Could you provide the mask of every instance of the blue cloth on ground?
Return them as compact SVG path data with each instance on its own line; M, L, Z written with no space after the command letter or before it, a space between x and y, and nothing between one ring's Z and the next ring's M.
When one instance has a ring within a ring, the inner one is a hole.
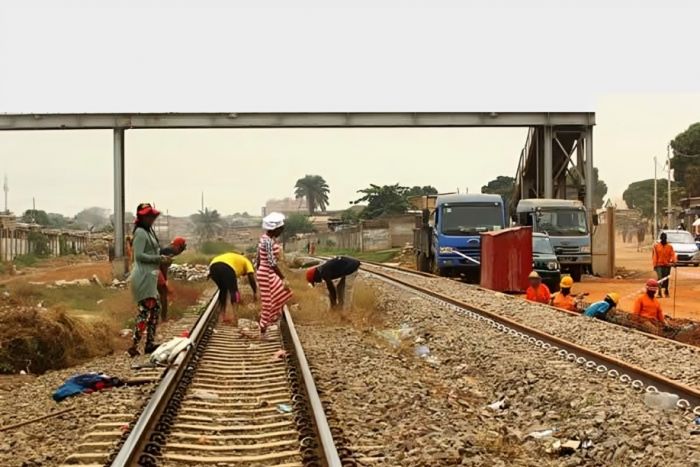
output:
M77 374L72 376L65 381L53 394L53 398L56 402L60 402L68 398L79 394L97 391L108 388L114 387L123 384L118 378L105 375L104 373L90 372L91 373Z

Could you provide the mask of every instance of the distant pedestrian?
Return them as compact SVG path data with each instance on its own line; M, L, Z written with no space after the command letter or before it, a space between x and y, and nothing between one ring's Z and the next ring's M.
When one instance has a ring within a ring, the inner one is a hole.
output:
M652 252L653 267L657 275L657 279L661 285L658 289L658 293L659 297L662 297L662 291L665 290L666 297L670 297L669 288L671 268L676 262L676 255L672 246L667 241L667 234L663 231L660 235L659 240L654 246Z
M640 295L634 302L632 314L638 317L658 322L659 324L664 325L665 321L664 315L660 303L655 296L657 291L659 288L659 282L654 279L649 279L646 284L645 293Z
M338 256L318 266L307 269L306 274L307 281L313 286L315 283L325 282L329 293L331 308L343 308L345 301L346 278L356 273L360 267L360 263L357 259L345 256ZM333 281L338 279L337 288Z
M256 276L260 290L261 304L261 312L259 320L260 337L264 338L268 327L278 321L285 305L292 297L292 293L279 265L282 253L282 249L277 240L284 230L285 217L282 213L273 212L263 219L262 226L265 232L261 237L258 246L256 261Z
M316 248L317 242L314 240L310 242L310 250L309 252L310 256L314 256L316 253Z
M230 322L236 327L238 318L234 315L232 320L227 320L226 317L227 302L230 302L232 306L241 302L241 298L238 283L239 278L247 277L251 288L253 292L253 300L257 300L257 285L255 277L255 270L251 261L243 255L233 252L219 255L213 258L209 266L209 277L217 285L219 292L218 300L220 316L224 322Z
M592 304L584 311L583 315L587 317L595 318L605 320L608 312L617 306L619 302L620 298L619 294L612 292L606 295L602 301L596 302Z
M638 226L637 231L637 252L640 252L642 248L642 245L645 239L646 229L646 228L643 224Z
M131 287L133 296L137 304L138 312L133 332L133 344L128 350L129 355L133 357L139 355L138 347L143 333L146 332L145 354L153 352L157 347L155 339L160 309L159 296L157 288L159 269L161 265L168 265L172 262L169 257L161 255L158 240L152 226L160 212L147 203L138 204L133 236L133 243L134 265L131 277Z
M161 307L161 321L166 321L168 317L169 296L170 290L168 280L168 273L170 264L160 264L160 272L158 280L158 289ZM183 237L175 237L172 241L169 246L160 249L160 254L169 257L172 261L172 258L184 252L187 246L186 241Z
M526 292L526 299L529 301L545 304L549 304L551 299L551 293L549 289L542 281L541 277L536 271L532 271L528 277L530 284Z

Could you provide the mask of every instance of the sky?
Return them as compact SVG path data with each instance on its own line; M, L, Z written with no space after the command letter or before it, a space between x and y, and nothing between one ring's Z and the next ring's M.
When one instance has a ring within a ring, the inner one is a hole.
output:
M696 61L696 20L700 15L698 2L666 1L583 2L542 0L477 2L461 1L295 1L238 2L122 1L117 7L94 1L6 0L0 3L0 113L89 112L417 111L595 111L594 161L613 196L619 196L630 182L653 176L653 156L665 157L668 141L700 118L700 62ZM226 213L240 211L259 212L266 199L292 195L294 180L308 173L323 175L331 186L331 208L344 209L368 183L432 184L442 191L468 188L472 193L497 175L514 175L526 129L427 129L295 130L128 130L126 144L126 209L148 200L175 215L187 215L199 209L202 190L206 205ZM37 208L70 214L90 205L112 207L112 136L109 131L22 132L0 131L0 171L9 175L9 208L20 213L36 200Z

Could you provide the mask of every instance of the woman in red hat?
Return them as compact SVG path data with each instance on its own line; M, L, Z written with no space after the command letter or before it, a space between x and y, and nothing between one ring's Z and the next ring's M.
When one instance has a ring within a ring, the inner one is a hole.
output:
M158 347L154 342L160 309L159 296L157 288L161 265L169 265L172 261L169 256L161 255L159 243L153 228L153 224L160 213L150 204L144 203L138 205L133 235L133 245L134 265L131 275L131 287L133 296L137 304L138 312L133 333L133 345L128 350L129 355L133 357L139 354L138 347L143 333L146 332L145 352L150 353Z

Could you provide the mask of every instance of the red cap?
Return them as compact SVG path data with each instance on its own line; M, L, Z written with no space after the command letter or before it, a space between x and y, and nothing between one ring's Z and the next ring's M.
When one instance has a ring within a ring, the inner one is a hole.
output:
M307 269L306 274L306 278L307 282L311 283L312 285L315 281L315 277L316 267L312 267L312 268Z
M653 291L657 291L659 286L658 281L655 279L648 279L646 283L646 286L647 290Z
M181 237L178 236L173 239L171 243L181 249L184 249L185 245L186 247L186 242L185 238Z
M149 203L143 203L138 205L137 210L137 217L152 216L157 217L161 212L156 209Z

